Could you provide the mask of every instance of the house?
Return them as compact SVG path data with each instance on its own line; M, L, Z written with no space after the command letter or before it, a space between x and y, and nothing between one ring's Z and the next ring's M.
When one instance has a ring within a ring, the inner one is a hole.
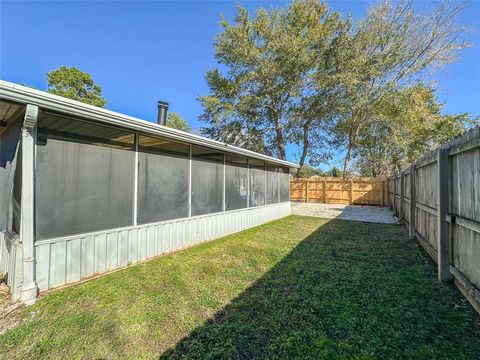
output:
M132 117L12 83L0 81L0 269L10 286L13 300L31 304L40 292L74 283L167 253L249 228L290 214L289 191L289 169L298 165L257 153ZM166 117L166 103L159 102L159 118L161 123Z

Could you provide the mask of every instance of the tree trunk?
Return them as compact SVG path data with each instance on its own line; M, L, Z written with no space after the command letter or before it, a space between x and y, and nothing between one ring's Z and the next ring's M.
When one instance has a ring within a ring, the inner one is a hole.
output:
M283 130L279 119L277 115L274 120L276 133L277 135L277 143L279 154L279 158L282 160L286 160L285 147L285 143L284 141Z
M347 169L350 161L351 153L353 146L352 142L351 144L350 142L348 148L347 153L344 159L343 174L343 178L346 178Z
M352 150L354 149L358 136L360 132L360 125L356 125L355 130L351 129L350 128L349 135L348 149L344 161L343 174L343 178L347 177L346 176L348 167L351 157Z
M302 153L299 164L300 167L297 170L297 177L299 177L299 175L304 166L305 160L308 153L309 147L309 142L308 135L309 125L307 122L303 127L303 148Z

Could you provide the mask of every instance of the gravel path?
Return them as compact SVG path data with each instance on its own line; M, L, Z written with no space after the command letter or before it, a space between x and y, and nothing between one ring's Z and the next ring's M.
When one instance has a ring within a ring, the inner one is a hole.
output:
M391 211L386 207L337 204L310 203L298 202L291 202L291 208L293 214L326 218L333 218L378 223L395 223L399 220L394 217Z

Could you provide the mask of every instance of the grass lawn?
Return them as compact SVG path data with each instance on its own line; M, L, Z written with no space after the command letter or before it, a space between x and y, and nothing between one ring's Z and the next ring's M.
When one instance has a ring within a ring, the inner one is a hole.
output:
M479 316L471 309L453 285L438 283L435 268L415 242L407 240L405 229L397 225L383 225L295 216L290 217L138 265L119 272L44 296L32 307L20 309L13 315L22 319L21 323L0 336L0 358L214 358L301 358L324 359L353 358L365 359L394 358L437 359L480 359L480 331Z

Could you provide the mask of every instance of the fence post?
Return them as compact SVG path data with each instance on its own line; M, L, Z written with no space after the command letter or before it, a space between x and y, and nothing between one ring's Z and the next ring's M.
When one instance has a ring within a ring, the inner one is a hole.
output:
M404 212L405 195L405 185L405 174L403 171L400 176L400 203L399 216L399 220L404 220L405 215L404 217L405 211Z
M350 204L353 204L353 180L350 180Z
M390 178L388 177L386 181L386 203L391 210L392 206L390 194Z
M449 267L449 243L448 224L445 217L448 215L449 206L448 202L449 198L449 186L448 182L449 174L449 149L438 149L437 152L437 228L438 262L438 277L440 281L447 281L451 279L451 275Z
M410 240L415 238L416 224L416 208L415 191L416 193L415 186L415 165L411 165L410 168L410 188L409 186L410 192L410 211L409 232L409 236Z
M381 180L381 199L380 204L382 208L384 205L384 180Z
M397 181L397 175L398 174L394 173L393 182L393 215L395 216L397 215L396 206L397 199L396 199Z
M309 203L308 202L308 178L305 183L306 184L305 187L305 202Z
M327 183L326 180L323 180L323 193L324 203L327 203L327 191L326 187Z

